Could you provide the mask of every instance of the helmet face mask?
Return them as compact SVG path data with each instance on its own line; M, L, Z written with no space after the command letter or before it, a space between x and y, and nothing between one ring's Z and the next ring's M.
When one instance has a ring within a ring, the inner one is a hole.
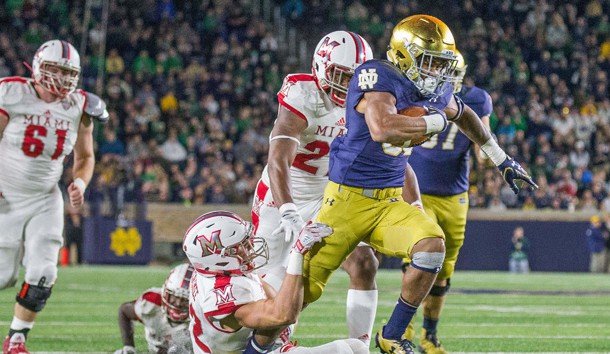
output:
M34 57L32 64L33 75L34 81L48 91L57 96L63 98L76 90L78 83L81 69L80 64L80 56L74 47L67 42L58 40L51 40L43 44L37 51Z
M192 265L188 264L181 264L173 269L170 273L163 286L162 291L162 308L167 318L170 322L177 323L187 322L189 315L189 291L190 282L194 269Z
M315 76L319 87L325 92L333 103L340 107L344 107L348 88L349 81L354 74L355 69L365 61L373 58L372 50L369 44L360 36L354 33L346 31L336 31L328 34L321 39L316 47L313 58L312 68L312 72Z
M261 267L268 262L268 249L265 239L253 236L253 225L231 212L225 211L217 211L204 214L195 221L188 230L183 241L183 249L197 272L205 276L215 276L219 275L230 276L243 275Z
M455 42L449 28L441 21L434 17L426 15L415 15L404 19L395 26L387 53L388 60L394 63L415 85L423 96L442 95L450 84L454 82L454 73L457 62L455 54Z

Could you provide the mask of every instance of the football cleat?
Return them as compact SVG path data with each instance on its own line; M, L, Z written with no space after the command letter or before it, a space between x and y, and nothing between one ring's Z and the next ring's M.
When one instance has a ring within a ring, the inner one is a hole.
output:
M25 347L25 337L21 336L23 338L17 338L17 341L13 341L13 342L10 341L10 337L7 336L4 341L3 344L3 354L29 354Z
M407 339L397 340L392 340L383 338L382 331L383 333L383 328L378 331L375 337L376 347L379 348L381 353L390 354L408 354L415 353L413 349L413 343Z
M436 333L429 333L424 329L422 327L422 332L419 343L418 349L420 353L429 354L444 354L448 353L442 346L440 341L436 335Z
M415 331L414 324L414 320L412 320L407 327L403 336L403 338L404 338L412 342L414 341L415 337Z

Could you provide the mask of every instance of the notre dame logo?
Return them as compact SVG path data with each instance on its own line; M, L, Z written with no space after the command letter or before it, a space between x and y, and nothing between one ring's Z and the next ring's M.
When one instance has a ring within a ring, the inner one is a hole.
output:
M137 252L141 249L142 245L142 238L137 228L135 227L131 227L125 228L121 227L117 227L110 235L111 241L110 248L117 256L122 257L127 255L131 256L135 256Z
M364 69L359 72L358 77L358 85L362 90L369 89L373 89L374 85L377 83L378 79L378 74L376 73L376 69L372 68L370 69Z

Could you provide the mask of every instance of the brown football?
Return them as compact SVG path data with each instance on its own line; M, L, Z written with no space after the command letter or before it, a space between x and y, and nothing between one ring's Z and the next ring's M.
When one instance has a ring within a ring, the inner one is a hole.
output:
M398 112L398 114L410 117L417 117L425 115L429 112L423 107L417 106L411 106L403 109ZM425 135L412 139L410 143L407 147L412 147L417 146L422 144L431 138L434 134Z

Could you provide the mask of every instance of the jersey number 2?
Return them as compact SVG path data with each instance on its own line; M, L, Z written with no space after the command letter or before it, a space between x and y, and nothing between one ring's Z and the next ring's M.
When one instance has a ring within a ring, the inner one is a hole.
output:
M318 167L309 165L305 162L312 160L318 159L328 154L330 150L330 145L326 142L317 140L311 142L303 147L308 150L313 152L312 154L308 154L302 153L296 155L293 164L293 166L311 174L316 174Z
M47 127L36 125L29 125L26 129L22 146L22 150L26 156L35 158L42 154L44 147L44 142L37 137L47 137ZM67 130L58 129L54 132L57 136L57 144L54 152L51 158L55 160L62 155L67 132Z

